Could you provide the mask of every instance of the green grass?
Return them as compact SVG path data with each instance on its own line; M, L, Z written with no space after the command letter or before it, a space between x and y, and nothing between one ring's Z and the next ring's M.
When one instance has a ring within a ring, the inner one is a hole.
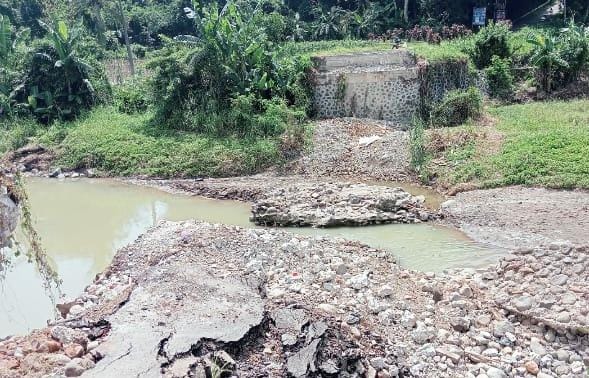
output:
M430 62L451 61L468 60L468 55L463 51L465 40L461 38L460 40L444 41L438 45L426 43L427 42L412 42L408 43L408 49L421 58L425 59Z
M384 42L364 40L337 40L335 41L296 42L290 42L283 45L284 49L283 51L291 55L315 56L338 55L363 52L378 51L387 51L392 49L392 44L388 42Z
M36 131L29 134L43 144L56 150L58 154L57 165L70 169L89 167L96 168L110 175L122 176L179 177L214 176L228 176L250 174L261 170L280 161L280 157L277 139L241 139L229 137L222 138L192 133L184 133L162 130L151 124L152 115L148 113L137 115L119 114L114 107L95 108L78 121L67 123L57 123L49 128L37 127Z
M285 51L290 55L322 56L333 55L339 55L355 53L381 51L388 51L392 50L392 46L391 42L385 42L362 40L341 40L339 41L325 41L288 43L284 45ZM407 46L408 50L421 57L431 61L454 60L459 60L468 59L468 56L463 51L464 40L455 40L453 41L445 41L438 45L429 44L425 42L410 42Z
M490 114L497 119L496 129L503 134L505 139L501 149L497 154L491 155L479 152L473 143L446 153L445 158L455 168L445 174L451 176L446 178L450 183L476 182L485 187L516 185L541 186L555 188L580 188L589 189L589 111L589 100L578 100L566 102L540 102L528 104L497 107L489 110ZM484 150L484 145L477 148Z

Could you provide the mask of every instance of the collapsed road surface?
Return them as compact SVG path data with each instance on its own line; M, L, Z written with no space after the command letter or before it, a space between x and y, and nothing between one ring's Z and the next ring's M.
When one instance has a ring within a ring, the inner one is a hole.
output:
M190 221L181 223L163 222L116 255L112 265L74 302L63 308L67 321L24 337L16 337L0 343L0 375L9 377L57 375L103 377L119 376L168 377L197 376L281 377L330 376L353 377L446 377L486 375L490 377L526 376L583 377L589 360L588 315L589 249L564 243L514 251L496 266L475 272L458 271L437 275L413 272L399 268L389 253L341 239L297 236L279 230L249 229Z

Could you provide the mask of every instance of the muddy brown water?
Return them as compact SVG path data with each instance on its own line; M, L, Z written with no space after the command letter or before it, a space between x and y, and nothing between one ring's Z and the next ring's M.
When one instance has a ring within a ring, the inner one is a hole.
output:
M254 227L249 221L250 208L247 204L234 201L223 201L165 193L156 189L132 185L113 180L69 180L65 181L35 178L27 181L32 211L44 245L63 282L62 290L69 298L79 295L98 273L105 269L118 249L130 243L149 228L161 220L177 221L192 219L250 227ZM411 225L388 225L359 228L313 229L287 229L293 232L306 235L329 235L362 241L370 245L390 250L398 259L401 265L415 270L439 272L445 269L464 267L476 268L492 264L504 252L476 244L458 230L429 224ZM35 328L43 327L53 315L52 306L42 287L41 280L33 265L21 258L14 261L0 287L0 337L15 334L23 334Z

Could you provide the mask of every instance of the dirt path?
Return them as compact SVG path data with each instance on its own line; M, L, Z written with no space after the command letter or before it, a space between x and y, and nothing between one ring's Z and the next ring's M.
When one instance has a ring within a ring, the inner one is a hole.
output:
M584 191L566 191L519 187L510 187L488 190L478 190L461 193L443 205L443 210L448 220L477 241L507 248L522 247L533 247L542 243L561 242L586 243L589 239L589 193Z

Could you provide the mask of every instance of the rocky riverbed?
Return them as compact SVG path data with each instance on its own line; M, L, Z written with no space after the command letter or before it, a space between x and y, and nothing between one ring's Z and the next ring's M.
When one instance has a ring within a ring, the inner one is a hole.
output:
M457 271L439 275L413 272L399 268L389 253L347 240L296 236L279 230L249 229L195 222L163 223L118 252L112 264L76 301L60 307L67 320L26 337L13 338L0 343L0 376L78 375L85 371L88 376L208 376L221 367L240 377L269 376L468 377L585 377L589 357L588 312L589 249L561 243L514 251L497 266L475 272Z
M589 228L589 192L581 190L569 191L522 187L517 186L485 190L476 190L458 194L441 207L446 221L459 228L476 241L495 245L506 248L526 247L531 248L541 244L548 244L554 242L570 242L584 245L589 239L586 232Z
M374 224L397 223L413 223L427 221L432 219L436 216L424 207L425 197L421 196L414 196L400 188L390 188L360 184L338 183L326 183L313 186L299 185L277 189L267 192L253 203L251 220L259 225L274 226L308 226L323 227L346 226L362 226Z

